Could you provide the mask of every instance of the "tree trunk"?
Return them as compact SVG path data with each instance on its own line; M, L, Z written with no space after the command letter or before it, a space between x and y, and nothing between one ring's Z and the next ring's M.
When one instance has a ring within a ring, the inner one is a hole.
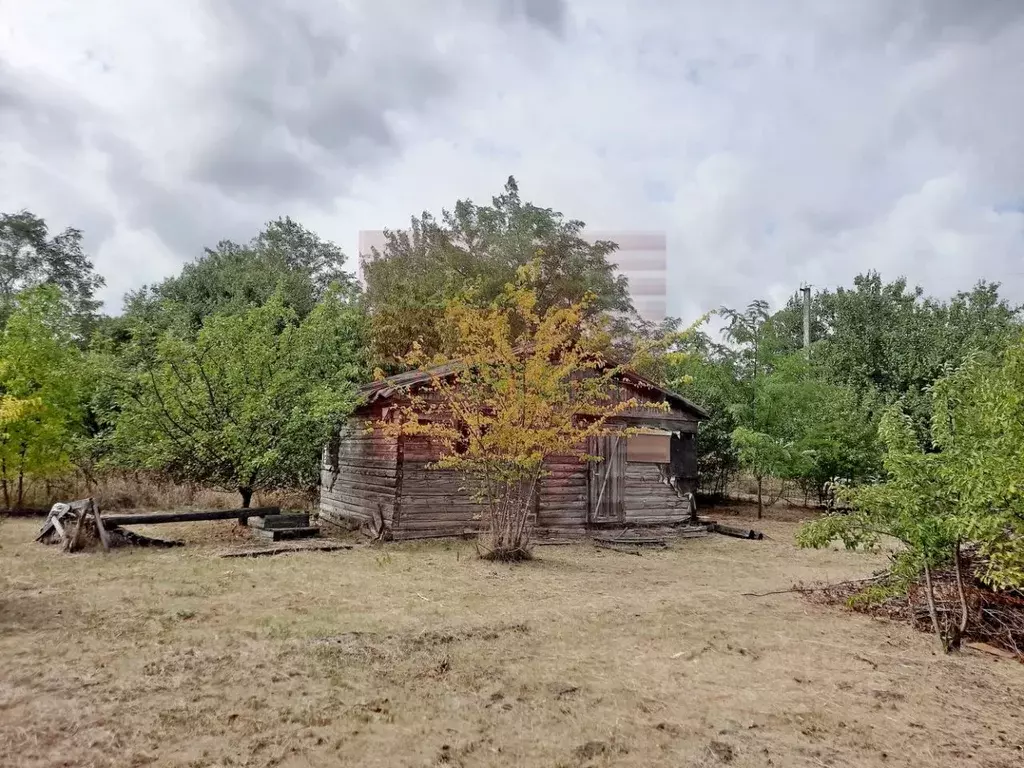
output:
M0 461L0 483L2 483L2 487L4 500L4 505L6 509L11 509L10 489L8 481L7 471L6 456L4 456Z
M17 499L16 504L19 509L23 507L24 481L24 472L25 456L27 452L27 445L23 444L20 453L20 460L17 487Z
M762 479L760 475L757 479L757 519L762 519L763 515Z
M952 642L953 647L959 648L962 639L966 632L968 625L969 613L968 604L962 574L962 565L961 546L958 540L954 545L954 566L956 570L956 582L960 604L961 614L960 620L955 637Z
M926 561L924 565L924 571L926 590L926 597L929 614L933 628L940 641L944 653L949 653L948 639L940 626L934 598L934 594L930 568Z
M239 487L238 490L242 498L242 508L249 508L253 492L253 488L246 486L244 487Z

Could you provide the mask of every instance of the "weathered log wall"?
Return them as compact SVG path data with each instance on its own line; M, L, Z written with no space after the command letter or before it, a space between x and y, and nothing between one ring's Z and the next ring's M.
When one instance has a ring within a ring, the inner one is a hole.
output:
M559 537L582 534L586 528L588 512L588 483L589 465L575 456L556 456L549 459L546 465L548 474L541 478L537 507L536 531L539 537Z
M648 524L669 524L684 521L689 515L689 505L687 500L681 497L668 483L668 464L627 462L625 470L625 478L623 494L624 523L641 525Z
M427 439L418 437L386 438L378 432L367 432L367 426L387 416L388 399L362 407L348 428L324 452L321 480L321 519L339 524L368 521L377 516L397 539L460 536L477 530L483 505L473 501L462 477L453 471L427 469L440 456ZM693 413L674 405L669 411L642 405L621 414L618 420L622 425L658 427L673 432L669 464L627 462L624 443L616 454L614 480L600 504L606 516L595 515L595 479L603 475L572 455L550 459L535 501L537 537L580 535L593 524L665 524L685 519L690 509L683 495L697 486L695 435L698 423ZM619 386L613 398L637 397L643 404L663 401L660 392L630 385ZM667 477L675 477L675 489L667 483Z
M385 437L378 431L368 432L367 427L373 423L374 416L353 418L340 435L325 448L322 458L319 511L321 520L337 525L368 522L376 513L389 526L393 526L400 466L397 439Z
M393 528L393 536L397 539L408 539L462 535L474 532L480 522L475 517L481 512L481 505L472 500L471 493L458 473L450 470L428 469L430 463L437 460L438 453L428 440L418 437L403 437L401 442L402 454L402 484L397 506L397 520Z

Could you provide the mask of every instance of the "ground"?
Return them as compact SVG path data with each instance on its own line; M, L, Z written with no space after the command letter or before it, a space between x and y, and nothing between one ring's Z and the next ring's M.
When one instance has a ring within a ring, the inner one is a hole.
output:
M478 561L470 543L437 542L247 559L219 559L234 523L206 523L138 529L151 534L190 539L186 548L67 554L31 541L39 520L11 519L0 525L0 763L15 766L717 766L1019 766L1024 764L1024 665L979 654L941 656L932 637L895 624L808 602L796 594L744 595L787 588L797 581L836 580L870 575L882 558L838 551L800 551L792 545L795 522L761 521L770 538L759 542L717 536L679 541L669 549L636 556L584 546L540 547L536 561L510 567Z

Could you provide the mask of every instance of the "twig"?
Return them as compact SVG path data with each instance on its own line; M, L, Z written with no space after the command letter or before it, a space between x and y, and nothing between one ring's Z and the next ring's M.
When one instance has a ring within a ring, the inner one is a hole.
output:
M776 590L759 593L754 593L750 592L746 593L741 593L742 596L760 597L780 594L800 592L800 593L814 591L814 588L808 587L795 586L787 589Z

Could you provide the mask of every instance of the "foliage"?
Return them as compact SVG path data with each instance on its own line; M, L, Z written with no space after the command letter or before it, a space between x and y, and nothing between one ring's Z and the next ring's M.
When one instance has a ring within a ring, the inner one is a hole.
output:
M703 407L710 415L709 419L701 423L697 449L698 474L702 491L714 495L722 495L739 466L737 453L731 436L737 425L731 407L743 399L732 350L712 342L706 333L695 329L688 336L677 338L673 349L664 355L665 369L663 376L671 390L675 391Z
M997 362L976 353L937 383L932 391L935 402L932 435L940 460L940 484L954 497L962 537L976 545L984 563L981 578L997 588L1024 589L1024 418L1024 337L1020 337Z
M1019 329L1021 311L998 297L999 284L980 282L970 291L957 293L949 302L926 297L920 287L909 288L904 278L885 283L876 271L855 277L853 287L815 292L812 302L813 361L828 381L860 392L874 391L891 404L899 399L912 418L919 436L927 434L932 401L926 389L943 374L946 364L957 364L973 349L1001 350L1012 341ZM797 296L771 319L781 350L797 350L802 342L802 304Z
M546 457L571 454L585 460L588 440L596 436L629 432L608 422L637 403L633 399L614 400L615 377L624 369L611 364L596 350L587 320L588 308L584 302L544 307L535 286L544 274L542 262L519 269L516 282L510 284L485 308L463 300L452 300L445 309L445 320L452 333L446 355L430 357L417 345L406 360L431 373L430 385L422 391L410 393L409 402L392 417L377 425L387 434L428 437L441 451L435 467L462 472L483 508L482 545L487 557L518 559L529 554L532 502Z
M319 449L356 402L354 382L361 377L362 322L358 312L337 293L329 291L303 321L278 292L266 302L235 314L220 314L207 317L195 338L173 328L160 335L152 360L144 357L138 369L123 371L114 438L120 459L138 467L166 470L174 476L238 490L246 507L254 490L282 487L306 487L316 483Z
M428 213L412 220L408 232L386 232L387 243L382 252L374 251L364 264L367 303L372 320L371 342L375 363L391 371L401 367L401 359L415 342L428 354L434 354L445 346L440 336L448 302L457 299L465 302L470 294L475 306L484 307L501 295L521 267L535 262L539 273L536 283L537 310L542 314L549 309L581 304L586 318L610 311L628 313L633 309L625 279L615 275L613 263L609 260L618 246L609 241L587 242L583 237L584 222L567 219L560 213L522 201L515 179L510 176L502 194L493 198L490 207L462 199L437 219Z
M15 309L18 295L25 290L42 285L51 285L60 289L62 299L76 322L75 332L81 336L86 334L100 304L94 293L105 284L103 278L95 273L92 263L82 250L82 234L78 229L69 228L51 238L45 220L27 211L15 213L0 213L0 326Z
M838 538L848 547L874 546L882 536L893 536L907 548L897 558L897 571L908 581L923 571L933 626L947 650L957 645L968 620L962 580L961 551L965 543L974 547L982 579L998 589L1024 588L1024 423L1024 338L1020 338L999 359L972 353L960 366L950 366L932 388L931 450L925 450L917 440L913 419L899 408L890 408L882 418L879 432L885 447L885 482L848 488L845 495L856 511L846 516L832 515L803 527L797 540L803 545L821 547ZM961 603L959 627L941 620L935 610L931 575L935 567L953 564Z
M26 479L44 479L56 476L69 468L74 437L81 431L83 384L80 365L82 355L76 344L78 318L73 307L55 286L42 286L22 292L15 298L12 312L0 338L0 394L3 406L3 417L0 421L0 481L5 507L22 505Z
M180 275L168 278L158 285L131 293L126 299L126 315L129 321L152 323L162 318L164 330L173 318L198 331L206 317L215 314L237 313L265 303L276 293L280 295L282 303L293 311L300 320L310 314L332 285L344 291L354 291L355 284L350 274L344 271L345 256L337 245L322 239L289 218L269 222L264 230L244 246L226 239L186 266Z

